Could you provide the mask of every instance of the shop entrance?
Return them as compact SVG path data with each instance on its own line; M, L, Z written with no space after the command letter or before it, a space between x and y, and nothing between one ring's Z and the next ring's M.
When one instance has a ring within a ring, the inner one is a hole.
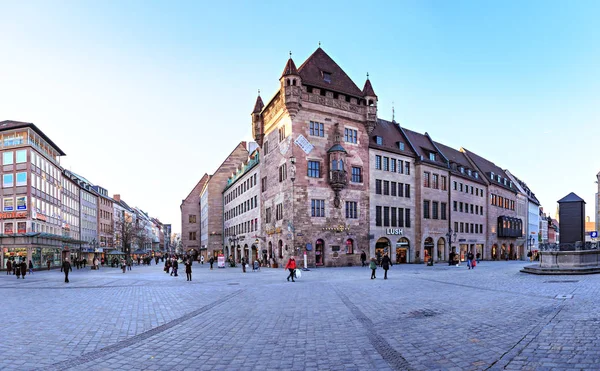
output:
M324 265L324 242L321 238L316 241L315 248L315 265L320 266Z
M429 237L425 239L424 248L424 262L426 263L431 259L433 259L434 243L432 238L430 237Z
M404 236L397 241L396 246L396 264L401 264L408 263L408 261L409 241Z
M381 264L381 260L385 254L389 254L391 244L388 238L382 237L377 240L375 248L375 254L378 266L379 265Z

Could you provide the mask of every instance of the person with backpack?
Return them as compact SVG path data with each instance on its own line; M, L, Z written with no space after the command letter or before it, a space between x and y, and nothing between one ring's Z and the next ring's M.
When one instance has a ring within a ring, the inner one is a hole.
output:
M377 267L376 259L375 258L371 258L370 264L369 266L372 271L371 275L371 279L376 279L376 275L375 274Z

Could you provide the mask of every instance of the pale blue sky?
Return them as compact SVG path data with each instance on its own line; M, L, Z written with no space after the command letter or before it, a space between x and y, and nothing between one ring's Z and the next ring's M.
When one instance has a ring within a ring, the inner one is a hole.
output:
M34 122L68 154L62 164L150 213L180 232L179 206L204 172L212 173L240 139L250 139L250 114L259 88L268 100L275 92L290 49L298 66L322 43L322 47L362 89L367 71L379 98L379 117L390 120L394 101L397 122L413 130L429 133L434 139L456 148L463 146L509 170L527 182L548 211L555 212L556 201L573 190L587 201L586 215L594 215L595 174L600 170L600 26L600 1L306 1L188 2L126 1L0 1L0 118Z

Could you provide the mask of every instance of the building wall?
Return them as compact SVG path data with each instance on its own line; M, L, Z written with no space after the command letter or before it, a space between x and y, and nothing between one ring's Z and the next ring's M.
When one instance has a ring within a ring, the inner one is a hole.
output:
M200 196L205 183L208 179L208 175L204 174L200 180L195 186L189 194L182 202L180 207L181 213L181 235L184 251L188 251L193 249L197 252L200 252L201 242L201 221Z
M498 217L502 216L513 217L517 217L516 206L516 194L501 187L491 184L487 187L487 197L488 211L487 215L488 231L487 247L484 253L484 259L491 259L495 260L504 259L504 253L509 253L516 252L516 238L502 237L498 236L497 229ZM515 203L515 210L507 209L503 207L492 205L492 195L497 195ZM524 226L526 221L523 220ZM511 251L511 244L513 249Z
M114 234L113 225L114 223L113 218L114 210L113 201L109 198L101 196L97 198L98 204L98 224L99 239L100 247L113 249L114 245Z
M528 201L528 219L527 238L532 237L534 238L530 247L531 251L539 250L539 242L540 224L539 209L539 205ZM527 240L526 242L529 247L529 241Z
M81 228L81 239L88 242L81 247L90 249L97 247L91 243L95 240L99 247L97 212L98 214L98 200L96 195L81 188L80 193Z
M450 209L451 207L451 229L457 234L453 239L452 250L456 252L460 252L462 260L466 259L466 252L472 252L475 256L478 252L482 258L487 245L486 239L488 228L486 216L488 207L486 195L486 185L455 174L451 174L450 190L451 196ZM446 252L445 259L449 258L449 251Z
M414 165L414 158L372 148L369 151L370 167L371 171L369 180L370 208L370 246L367 257L376 257L376 247L386 243L390 246L388 253L394 263L411 263L415 261L415 244L416 239L415 228L415 178ZM386 171L383 166L380 170L376 168L376 156L385 157L396 160L396 172ZM384 214L386 206L389 210L389 222L386 226L384 217L379 224L376 219L378 206ZM382 186L381 194L377 194L377 179L382 181ZM409 209L410 223L408 227L406 224L406 209ZM384 182L388 182L389 186L388 195L384 194ZM407 162L411 170L408 175L404 166ZM391 191L394 184L396 188L395 197ZM399 171L399 161L402 161L403 169ZM401 208L403 217L401 224L399 218ZM409 193L407 198L406 191L406 185L408 185ZM395 211L396 215L395 221L391 216ZM403 189L401 197L398 188Z
M265 243L256 238L261 234L261 194L260 189L261 185L260 168L260 162L251 169L236 179L225 191L223 195L224 199L224 229L223 238L224 252L225 256L231 256L238 262L244 257L251 262L258 259L263 259L262 253Z
M79 240L81 239L80 230L80 188L78 184L70 179L68 176L63 176L61 181L62 185L61 191L62 199L62 215L63 220L62 229L63 234L75 239Z

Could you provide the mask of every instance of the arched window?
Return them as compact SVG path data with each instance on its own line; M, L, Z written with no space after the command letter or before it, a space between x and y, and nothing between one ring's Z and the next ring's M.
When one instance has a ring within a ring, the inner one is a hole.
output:
M346 254L353 254L354 252L354 243L353 239L350 239L350 238L346 240Z
M279 240L278 243L278 255L280 259L283 258L283 244L282 240Z
M294 86L296 86L296 79L293 79L292 84Z
M290 86L291 84L291 83L290 79L287 79L287 86Z

